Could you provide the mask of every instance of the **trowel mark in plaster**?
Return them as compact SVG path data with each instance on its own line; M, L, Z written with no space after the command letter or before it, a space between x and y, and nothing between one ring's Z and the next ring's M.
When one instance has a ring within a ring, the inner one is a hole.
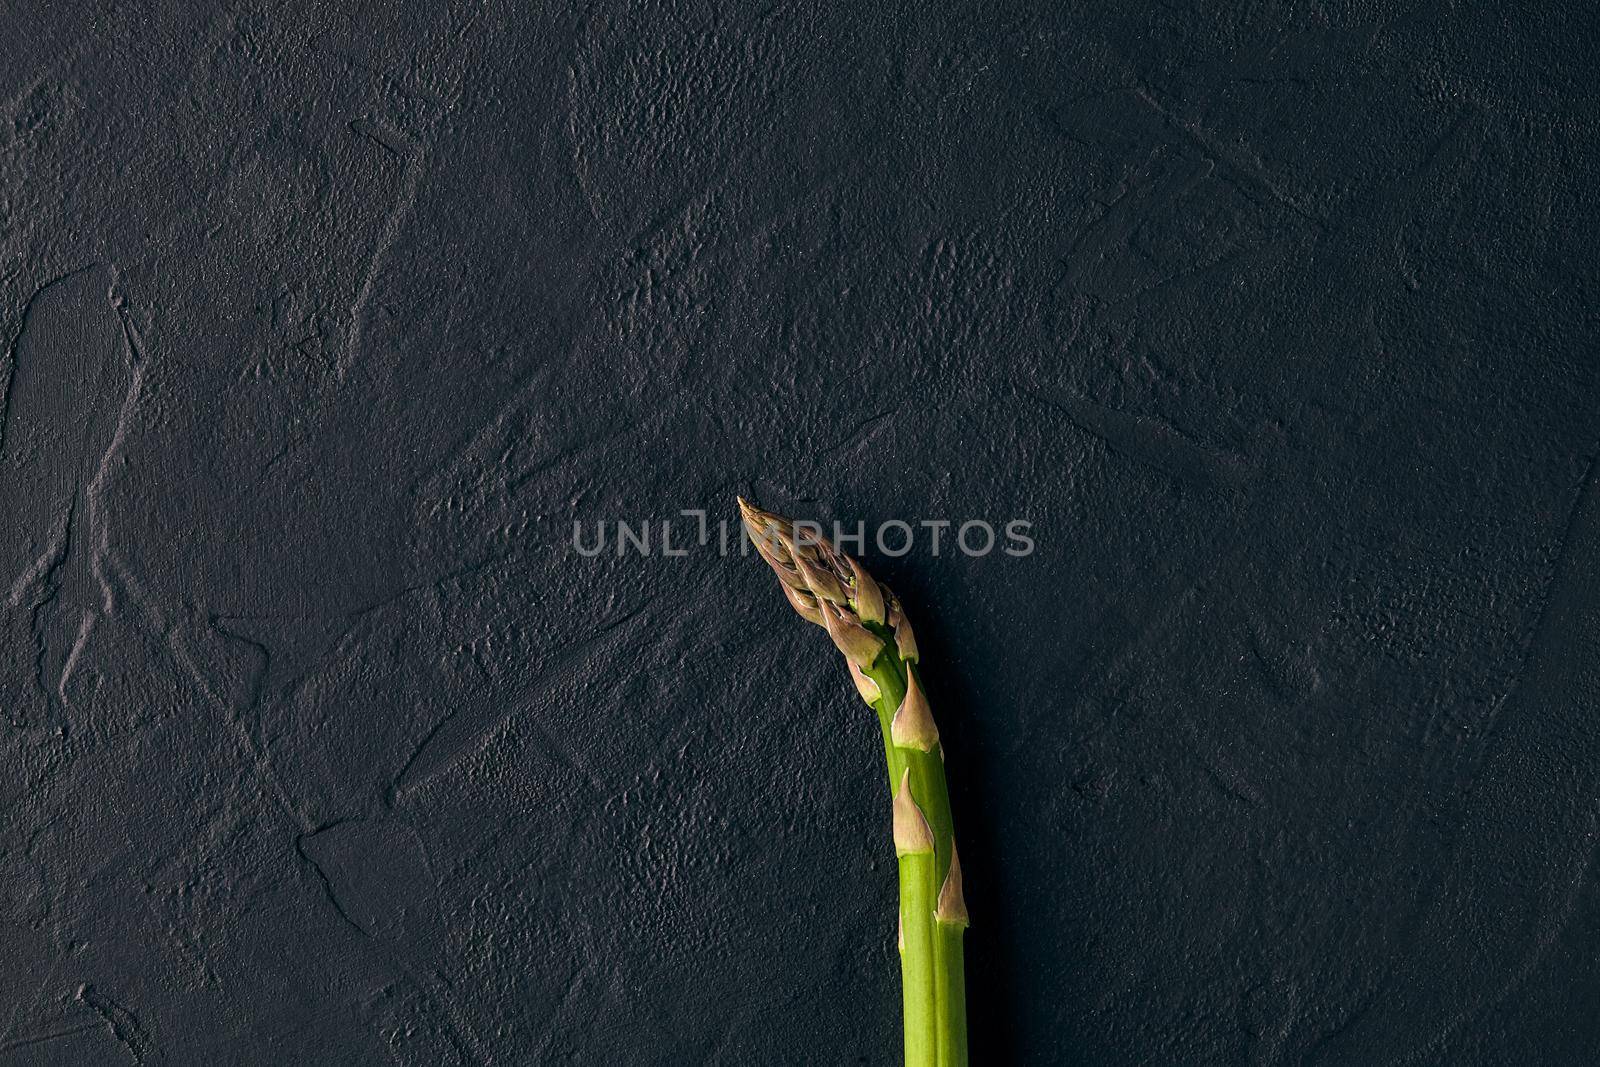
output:
M29 612L29 627L35 643L35 687L38 698L68 703L69 680L98 614L109 610L110 594L100 561L110 537L102 506L114 458L120 448L140 392L142 372L137 334L113 293L115 274L107 265L93 265L45 284L29 301L12 354L13 369L0 423L0 496L22 536L2 550L0 578L9 581L8 607Z
M421 153L413 143L397 130L368 118L351 121L350 128L353 133L375 144L398 161L402 169L402 184L383 222L381 231L369 257L350 311L349 337L343 356L336 364L340 379L345 377L359 356L365 330L366 319L376 279L412 212L417 196L421 174Z

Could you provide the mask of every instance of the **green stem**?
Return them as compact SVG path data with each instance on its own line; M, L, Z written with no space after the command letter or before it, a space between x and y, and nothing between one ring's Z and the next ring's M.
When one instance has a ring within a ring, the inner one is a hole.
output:
M917 799L932 832L935 850L930 870L935 907L939 890L949 869L953 836L951 812L942 755L937 747L930 752L906 746L899 749L909 770L913 794ZM934 932L934 959L935 1025L939 1035L936 1043L939 1065L955 1062L948 1058L952 1029L957 1022L964 1033L965 1018L960 956L950 956L946 939ZM941 926L930 911L927 921L934 926ZM960 945L958 929L956 947Z
M906 1067L936 1067L938 1032L934 954L934 911L936 892L933 888L933 853L903 855L899 860L901 947L903 990L904 1059Z
M898 786L905 764L901 751L893 744L891 732L892 718L905 693L904 668L889 646L882 652L872 666L864 672L879 688L880 696L873 706L878 716L885 749L889 788L891 797Z
M931 1043L937 1067L966 1067L967 1055L962 927L938 922L934 915L939 893L950 867L953 845L953 824L942 752L936 745L931 751L894 744L891 732L893 717L905 695L909 673L919 669L900 660L889 646L866 673L879 688L880 697L875 706L883 733L892 791L904 771L909 770L911 790L932 834L935 850L908 872L906 856L900 864L901 919L906 948L902 958L902 978L906 1001L906 1064L922 1063L913 1057L924 1041ZM921 1006L923 982L930 983L933 1008L931 1019L913 1015L913 1000ZM925 937L930 950L926 957L911 951L914 936ZM916 1027L927 1026L932 1037L924 1038ZM908 901L927 902L915 906Z
M939 1030L937 1041L937 1067L968 1067L964 971L963 926L936 921L934 925L934 942L936 1006L936 1020Z

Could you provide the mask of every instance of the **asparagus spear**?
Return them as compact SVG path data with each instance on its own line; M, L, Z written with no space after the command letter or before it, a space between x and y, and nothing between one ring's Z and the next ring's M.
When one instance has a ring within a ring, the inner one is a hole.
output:
M917 642L897 596L815 531L738 499L745 528L761 555L776 573L789 604L805 619L824 628L842 654L859 695L876 711L884 742L900 890L899 929L906 1067L964 1067L968 1064L962 934L968 925L939 736L921 683Z

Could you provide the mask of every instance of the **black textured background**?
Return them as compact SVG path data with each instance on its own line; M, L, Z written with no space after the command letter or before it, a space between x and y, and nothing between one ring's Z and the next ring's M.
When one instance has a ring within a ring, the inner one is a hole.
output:
M0 1065L890 1064L899 1053L891 872L878 739L824 637L791 615L756 559L578 556L571 524L667 518L688 507L731 518L733 494L823 520L1029 519L1038 548L1029 558L867 554L914 610L951 762L969 894L975 1064L1587 1065L1600 1043L1600 884L1590 877L1599 784L1600 369L1595 350L1596 25L1583 3L1515 14L1477 5L1080 5L545 4L9 5L0 34L0 433Z

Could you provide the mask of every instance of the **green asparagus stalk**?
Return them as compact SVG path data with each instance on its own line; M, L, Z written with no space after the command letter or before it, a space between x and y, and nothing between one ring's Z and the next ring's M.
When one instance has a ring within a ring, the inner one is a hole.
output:
M920 679L920 657L913 631L895 594L814 530L760 509L739 498L744 526L760 554L776 573L789 604L805 619L824 628L842 654L858 694L877 714L885 748L900 896L898 944L901 958L905 1067L964 1067L968 1064L962 934L968 924L939 735Z

